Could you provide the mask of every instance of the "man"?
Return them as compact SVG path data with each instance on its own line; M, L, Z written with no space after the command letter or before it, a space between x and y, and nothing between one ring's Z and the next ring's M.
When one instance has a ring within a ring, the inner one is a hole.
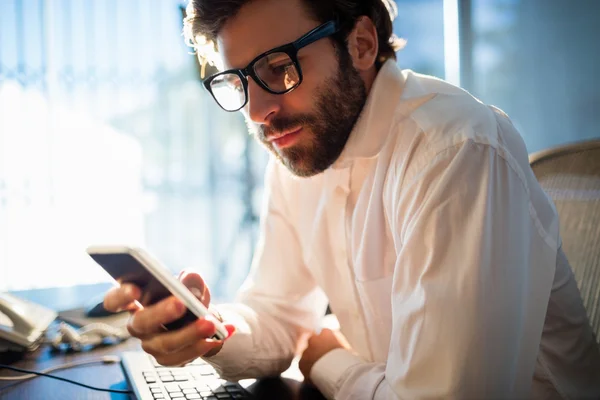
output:
M164 365L180 365L203 356L228 380L273 375L286 370L305 336L311 335L299 361L302 373L329 399L443 399L600 398L600 356L566 258L562 252L556 211L537 183L528 163L527 149L505 113L481 103L467 93L440 80L396 68L390 17L383 0L194 0L189 4L186 32L202 58L208 59L215 48L224 71L208 78L204 83L220 106L228 111L242 111L252 132L274 156L267 169L260 241L250 276L235 303L213 307L234 334L223 343L209 340L215 326L205 319L174 332L164 332L160 325L177 319L185 310L174 297L134 313L128 329L142 340L142 347ZM131 302L140 295L138 288L125 285L106 294L105 306L112 310L132 307ZM186 272L180 277L207 306L211 295L198 273ZM340 323L340 332L325 329L316 334L328 301Z

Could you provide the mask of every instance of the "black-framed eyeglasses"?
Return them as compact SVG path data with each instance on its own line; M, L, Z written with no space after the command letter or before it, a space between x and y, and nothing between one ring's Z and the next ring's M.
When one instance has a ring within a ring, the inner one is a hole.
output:
M259 86L270 93L279 95L288 93L296 88L302 83L303 77L297 54L299 50L319 40L332 35L338 31L338 25L336 21L330 21L319 26L307 33L297 40L270 50L256 57L244 69L230 69L211 76L203 81L204 86L211 94L215 100L225 111L234 112L243 108L248 103L248 76L252 77Z

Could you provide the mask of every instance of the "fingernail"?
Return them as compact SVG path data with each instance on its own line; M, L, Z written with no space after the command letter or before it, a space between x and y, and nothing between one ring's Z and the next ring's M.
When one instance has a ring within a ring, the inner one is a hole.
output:
M190 287L190 292L196 297L200 299L202 298L203 294L198 288L192 287L191 289Z
M235 332L236 330L234 326L232 325L225 325L226 331L227 329L228 334L227 338L231 337Z

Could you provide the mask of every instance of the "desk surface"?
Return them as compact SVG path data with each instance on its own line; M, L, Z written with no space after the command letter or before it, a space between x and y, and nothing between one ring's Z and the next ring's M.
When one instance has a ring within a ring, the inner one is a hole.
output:
M0 381L0 400L68 399L103 399L122 400L129 399L129 395L95 391L46 377L39 377L7 389L2 389L14 383L9 381ZM104 355L119 355L122 351L140 350L139 340L131 339L117 345L104 347L81 353L66 353L56 352L45 346L34 352L21 354L13 353L0 353L0 364L8 364L14 367L38 371L53 366L70 362L97 358ZM86 285L69 288L61 288L14 292L15 295L43 304L58 311L83 306L89 301L90 297L103 293L110 285L105 283L96 285ZM101 365L97 364L56 372L56 375L97 387L124 390L130 389L126 380L120 364ZM259 379L248 388L259 399L324 399L317 390L295 379L282 378ZM290 371L293 373L285 376L296 376L298 371ZM6 371L1 371L0 375L8 375Z

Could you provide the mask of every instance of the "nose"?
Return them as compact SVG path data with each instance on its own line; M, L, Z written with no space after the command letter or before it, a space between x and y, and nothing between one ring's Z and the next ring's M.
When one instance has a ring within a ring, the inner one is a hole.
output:
M281 96L272 94L261 88L252 78L248 78L248 102L246 106L246 110L250 118L254 123L262 125L268 125L273 116L277 114L281 108L280 101Z

